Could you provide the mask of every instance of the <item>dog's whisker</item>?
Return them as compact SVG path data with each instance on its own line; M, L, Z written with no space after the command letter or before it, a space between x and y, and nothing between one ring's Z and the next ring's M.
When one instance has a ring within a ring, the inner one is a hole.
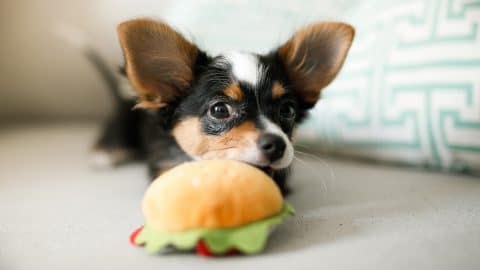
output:
M299 164L303 165L304 169L307 169L308 174L312 176L314 176L314 174L317 178L317 173L315 172L315 168L313 168L313 166L304 161L298 157L294 157L294 158ZM326 183L325 178L324 180L322 176L321 178L319 178L321 185L321 191L325 191L324 192L328 191L328 186Z
M308 151L310 148L311 150L311 146L306 145L304 144L300 144L296 142L295 143L295 147L299 147L303 148Z
M336 176L333 168L327 161L319 156L314 154L301 151L295 149L295 152L299 154L301 154L320 162L328 168L330 175L331 179L334 181L336 180Z
M295 150L295 154L303 155L308 158L314 159L314 160L319 162L323 165L328 169L330 178L327 182L332 183L336 180L336 175L334 170L332 166L325 160L320 157L313 154L308 153L297 150ZM297 156L294 158L299 161L306 166L308 166L311 171L313 171L317 169L315 168L311 168L314 167ZM322 181L325 186L327 186L327 184ZM314 173L312 174L316 175L319 173Z

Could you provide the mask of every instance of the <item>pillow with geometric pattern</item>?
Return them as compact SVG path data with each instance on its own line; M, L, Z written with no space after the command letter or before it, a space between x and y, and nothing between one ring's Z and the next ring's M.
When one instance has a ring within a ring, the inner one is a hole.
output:
M344 17L356 27L356 39L339 76L330 86L323 90L322 99L313 110L312 116L298 134L300 141L312 143L323 150L354 156L378 160L386 160L452 171L480 173L480 1L465 0L395 1L373 1L365 1Z

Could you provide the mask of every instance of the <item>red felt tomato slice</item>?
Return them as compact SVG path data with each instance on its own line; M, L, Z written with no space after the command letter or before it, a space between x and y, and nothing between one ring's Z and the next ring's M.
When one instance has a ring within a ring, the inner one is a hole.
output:
M196 246L196 250L197 254L202 255L200 256L210 257L215 255L209 251L207 247L207 246L204 241L199 241Z
M135 241L136 239L136 238L143 228L143 226L142 226L138 228L132 232L129 238L130 243L135 246L138 246Z
M205 242L201 240L201 241L198 242L196 246L196 251L199 255L207 257L218 256L230 256L242 254L239 251L233 248L227 251L225 254L217 255L209 251L208 247L205 243Z

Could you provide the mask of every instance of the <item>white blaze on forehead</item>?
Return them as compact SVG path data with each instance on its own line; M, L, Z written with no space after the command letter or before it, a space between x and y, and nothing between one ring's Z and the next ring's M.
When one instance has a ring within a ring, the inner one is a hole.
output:
M272 163L271 167L275 169L280 169L285 168L289 166L293 160L294 156L294 150L293 146L288 137L278 125L274 123L264 116L260 116L260 120L264 127L265 133L273 134L279 136L285 141L286 147L282 158Z
M223 55L227 61L228 61L232 68L232 72L235 78L240 81L246 82L254 86L260 81L263 75L263 70L262 66L259 61L258 57L254 55L249 53L239 52L230 52Z

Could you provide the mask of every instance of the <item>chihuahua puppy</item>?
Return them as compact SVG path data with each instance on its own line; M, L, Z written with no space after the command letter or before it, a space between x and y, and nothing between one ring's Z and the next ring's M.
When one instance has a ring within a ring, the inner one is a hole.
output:
M117 105L115 113L106 126L95 147L96 162L118 163L125 160L134 151L147 161L152 178L169 168L189 160L214 159L234 159L254 165L272 176L284 194L288 193L287 177L294 155L292 137L296 127L301 122L320 97L321 90L333 80L341 68L354 37L354 29L349 24L330 22L313 24L297 32L282 45L265 55L243 52L230 52L216 56L209 55L166 24L148 19L134 19L118 25L118 35L125 62L122 71L136 94L136 100L121 97L121 84L116 82L105 67L95 56L90 57L108 81L117 99Z

